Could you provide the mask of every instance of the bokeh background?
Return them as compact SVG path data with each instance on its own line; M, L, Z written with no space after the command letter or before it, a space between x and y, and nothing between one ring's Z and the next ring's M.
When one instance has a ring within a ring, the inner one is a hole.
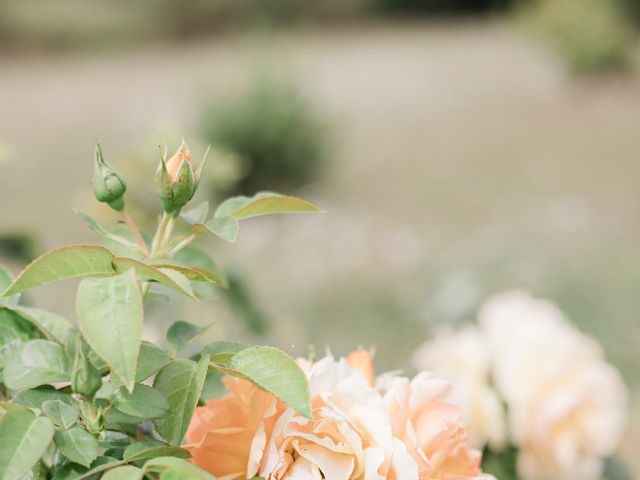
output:
M439 326L472 320L480 303L494 292L520 287L555 301L581 329L601 340L610 360L621 370L632 391L632 423L621 453L639 477L640 405L640 318L640 69L640 3L631 0L334 0L321 2L285 0L211 0L136 2L97 0L0 0L0 259L16 272L39 251L72 242L96 240L71 211L73 205L109 223L114 217L92 199L90 185L94 141L100 139L107 159L126 176L139 223L151 225L157 212L151 185L161 141L174 150L184 135L197 160L211 141L215 149L198 198L215 201L229 194L274 190L310 197L329 211L326 215L255 219L243 225L238 243L200 242L230 274L232 288L215 302L155 302L148 308L147 337L160 337L166 324L178 318L213 326L208 337L274 344L295 355L306 355L310 346L342 355L357 345L376 347L379 370L410 367L410 353ZM66 284L44 287L29 294L29 300L73 319L73 288Z

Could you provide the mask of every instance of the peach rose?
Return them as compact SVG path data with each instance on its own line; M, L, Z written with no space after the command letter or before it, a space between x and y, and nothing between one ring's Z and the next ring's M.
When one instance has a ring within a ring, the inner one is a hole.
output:
M237 378L228 377L223 380L229 392L223 399L209 400L205 407L197 407L186 435L187 444L183 447L191 453L194 463L223 480L245 479L254 477L258 473L269 433L285 407L271 395L260 390L251 383Z
M413 362L418 369L430 371L452 382L452 388L447 400L462 409L464 422L469 434L468 442L471 446L482 449L487 443L496 451L504 446L506 439L505 412L500 398L490 382L491 364L491 349L483 331L474 326L469 325L458 331L443 330L432 340L425 343L414 353Z
M519 448L518 469L522 479L555 478L559 479L594 480L601 477L604 457L613 454L625 430L627 418L627 395L625 386L618 372L604 361L602 351L597 343L574 328L555 305L546 301L535 299L525 292L509 292L493 297L480 310L479 320L490 342L494 357L493 375L497 387L508 405L511 436Z
M481 474L479 452L469 449L465 442L466 433L460 424L460 411L444 401L447 391L446 383L423 373L412 380L390 374L379 378L374 387L373 362L368 352L358 351L338 361L330 355L315 363L298 361L309 379L314 419L306 419L242 379L224 380L230 391L222 400L209 401L206 407L198 408L188 432L186 448L192 453L194 462L224 480L249 479L258 474L267 480L468 480L492 478Z
M392 417L394 436L402 442L404 447L396 450L408 452L414 461L412 465L406 461L400 466L394 465L389 478L401 480L406 478L448 480L491 478L482 474L480 466L482 452L469 448L466 442L467 434L462 422L462 411L446 401L450 388L449 383L435 377L423 371L412 379L391 374L381 375L376 384Z

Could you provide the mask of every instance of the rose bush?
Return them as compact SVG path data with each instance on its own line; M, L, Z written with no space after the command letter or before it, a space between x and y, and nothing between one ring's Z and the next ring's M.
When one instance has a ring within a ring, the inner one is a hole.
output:
M40 479L73 480L103 478L108 480L147 479L199 480L215 478L186 459L191 453L180 447L209 374L221 371L244 380L227 381L241 396L255 391L244 419L255 425L270 415L269 405L289 408L305 417L312 417L307 378L294 360L276 348L213 341L187 359L180 354L207 329L181 320L168 328L164 347L142 340L145 301L151 293L165 294L168 289L197 300L203 285L225 288L227 279L206 252L192 245L201 235L209 233L228 242L235 241L241 220L267 214L320 211L312 202L266 191L253 197L233 197L220 204L211 216L206 201L190 210L183 210L198 188L207 156L194 171L190 150L184 142L169 159L164 148L156 175L156 192L163 210L154 233L142 232L128 212L125 196L128 186L120 174L106 162L99 144L96 148L93 188L96 198L117 212L124 227L104 227L83 212L77 212L81 219L102 238L102 244L69 245L49 251L32 262L16 277L0 265L0 472L0 480ZM52 282L81 277L76 299L77 325L52 312L22 304L21 293ZM244 448L247 434L236 434L225 444L230 451L208 461L233 470L234 453ZM242 416L230 405L216 421L222 425ZM251 381L263 390L246 389ZM259 445L248 449L250 457Z

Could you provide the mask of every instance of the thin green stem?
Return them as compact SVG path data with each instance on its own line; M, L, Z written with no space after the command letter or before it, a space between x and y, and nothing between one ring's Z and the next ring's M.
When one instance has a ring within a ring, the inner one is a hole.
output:
M197 233L193 233L181 241L177 244L169 251L169 255L172 256L194 241L197 237Z
M171 238L175 224L175 215L170 215L167 224L166 228L164 232L163 237L161 241L160 247L164 247L164 246L168 245L171 240Z
M150 254L151 258L158 252L162 244L170 217L166 212L163 212L162 216L160 220L155 234L153 239Z
M145 256L148 256L149 254L148 250L141 233L135 222L128 212L125 209L123 212L123 216L126 224L134 236L136 242Z
M150 282L142 282L141 289L142 298L144 299L146 296L149 290L150 286Z

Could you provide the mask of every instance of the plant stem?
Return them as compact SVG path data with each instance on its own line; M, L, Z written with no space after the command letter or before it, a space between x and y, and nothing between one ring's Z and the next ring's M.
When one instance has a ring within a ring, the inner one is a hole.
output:
M142 282L141 289L141 294L143 299L145 298L147 294L150 287L150 283L148 282Z
M135 222L128 212L123 210L123 216L126 224L134 236L137 244L142 250L145 256L148 256L149 254L148 250L141 233Z
M176 245L169 252L170 256L172 256L188 245L192 242L197 238L197 234L193 233L181 241Z
M169 215L169 219L161 241L160 247L164 247L166 245L171 241L171 237L173 232L173 230L175 223L175 215Z
M163 212L162 216L160 220L155 234L153 239L150 254L151 258L158 252L162 244L170 217L166 212Z

